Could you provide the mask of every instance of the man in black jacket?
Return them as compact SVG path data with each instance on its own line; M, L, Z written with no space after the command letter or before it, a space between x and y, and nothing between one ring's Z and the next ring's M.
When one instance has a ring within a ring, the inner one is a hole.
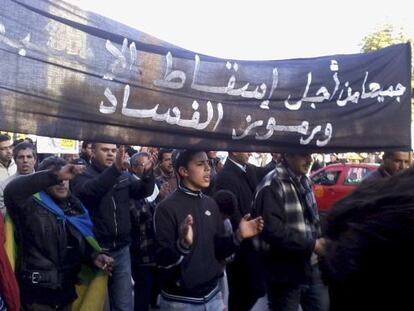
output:
M94 226L94 232L100 245L115 259L112 275L108 282L111 310L132 310L132 294L130 254L129 250L131 225L129 209L130 199L139 199L144 198L152 193L154 186L154 178L152 172L153 161L147 161L141 180L133 179L131 175L125 170L128 163L126 159L124 147L117 148L115 144L95 143L91 146L93 150L91 164L84 173L76 178L73 185L73 189L75 193L89 210Z
M410 153L401 151L392 151L394 152L387 151L389 152L384 152L383 157L383 162L379 168L371 172L365 176L364 175L363 182L364 184L368 182L376 181L376 180L390 177L397 174L410 167Z
M254 205L254 210L257 215L262 215L266 223L266 227L260 236L264 246L263 260L269 300L272 310L288 311L297 310L301 303L303 310L323 311L326 307L322 297L327 293L321 282L317 256L323 253L325 241L320 237L320 224L316 202L309 179L306 175L310 168L312 161L311 155L306 153L300 154L283 154L282 162L270 173L263 179L257 189Z
M110 269L113 259L97 251L87 242L84 227L90 232L92 224L86 211L77 198L69 193L69 181L81 172L79 166L68 164L62 159L55 157L49 157L41 162L38 173L19 177L10 182L5 189L5 202L8 210L14 222L18 247L18 257L16 271L20 288L23 310L33 311L54 310L70 310L70 304L76 299L75 285L78 280L77 276L83 262L92 262L99 268ZM79 227L79 223L84 224Z
M134 311L149 311L150 304L154 307L156 306L159 293L158 274L155 257L156 248L154 226L154 213L156 206L160 201L159 196L160 191L157 184L155 184L153 193L147 197L133 202L130 207L131 227L131 244L130 248L131 254L131 263L132 275L134 282ZM145 152L135 153L130 159L131 171L132 176L139 180L144 172L145 165L151 158L150 154Z
M229 311L247 311L251 309L259 298L265 294L264 283L260 266L259 256L253 245L253 241L249 240L242 243L240 250L236 254L234 261L227 265L226 271L228 276L229 294ZM230 219L234 230L235 230L243 215L251 213L251 208L255 190L258 183L258 179L264 174L264 168L255 167L247 162L251 153L239 152L229 152L229 155L223 168L216 177L216 182L214 192L221 190L229 190L236 196L238 203L238 208Z
M240 242L259 233L263 227L263 220L259 217L249 221L250 214L243 217L233 235L225 236L224 224L215 201L201 192L202 189L208 187L210 180L210 168L206 153L197 151L185 150L174 152L174 166L180 180L179 188L166 199L160 203L156 210L155 219L156 239L158 243L157 262L160 267L162 294L161 309L166 310L171 310L172 306L185 310L201 310L214 311L223 310L224 306L218 286L218 281L222 275L222 264L220 260L226 258L236 250Z

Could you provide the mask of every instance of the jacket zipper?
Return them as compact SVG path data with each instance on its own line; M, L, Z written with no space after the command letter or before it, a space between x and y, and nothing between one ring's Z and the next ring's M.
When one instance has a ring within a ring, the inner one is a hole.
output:
M118 228L117 217L116 210L117 212L117 207L113 196L111 196L111 198L113 205L114 209L113 207L114 215L115 237L113 241L113 247L115 250L116 246L116 239L118 235ZM117 182L117 184L112 187L115 189L115 187L121 183L126 180L128 180L128 177Z
M115 250L116 246L116 239L118 235L118 228L117 217L116 210L117 212L117 207L115 201L113 197L111 197L113 203L114 209L113 208L114 214L114 219L115 233L115 237L113 243L113 247Z

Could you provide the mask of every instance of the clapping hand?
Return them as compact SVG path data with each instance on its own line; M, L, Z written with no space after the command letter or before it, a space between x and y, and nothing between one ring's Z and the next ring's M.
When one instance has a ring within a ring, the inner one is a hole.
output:
M262 217L260 216L256 218L252 219L250 214L246 214L240 221L238 229L236 233L239 240L241 241L245 239L253 237L257 235L263 230L264 226L264 221Z
M187 215L187 216L181 224L180 227L180 242L183 247L187 248L187 249L191 247L193 243L193 231L192 227L193 223L193 218L191 215Z

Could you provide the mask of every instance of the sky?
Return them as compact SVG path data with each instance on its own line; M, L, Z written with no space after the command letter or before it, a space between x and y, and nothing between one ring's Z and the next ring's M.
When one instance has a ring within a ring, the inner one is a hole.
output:
M120 0L113 1L91 0L68 0L82 8L114 19L163 40L195 52L223 58L255 60L300 58L339 54L360 53L362 38L369 33L377 30L387 23L393 24L397 29L402 27L406 36L414 39L414 20L408 0L377 1L367 0L316 0L308 1L286 0L282 1L272 0L257 0L253 1L235 0L181 0L172 1L148 0L144 1Z

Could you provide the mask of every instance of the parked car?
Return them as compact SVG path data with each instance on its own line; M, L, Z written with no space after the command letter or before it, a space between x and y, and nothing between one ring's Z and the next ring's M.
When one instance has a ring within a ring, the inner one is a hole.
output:
M363 164L346 163L344 164L333 164L320 169L310 175L310 178L313 183L313 187L318 207L320 212L327 212L333 204L353 191L361 182L365 175L372 171L377 169L379 165L377 164L369 164L361 163Z

